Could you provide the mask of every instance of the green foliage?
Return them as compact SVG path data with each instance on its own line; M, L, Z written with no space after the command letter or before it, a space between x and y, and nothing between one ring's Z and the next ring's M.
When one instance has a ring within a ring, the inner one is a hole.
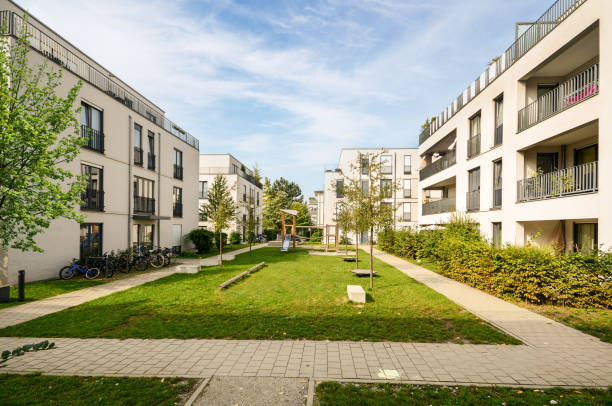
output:
M276 239L277 237L277 230L273 229L265 229L264 228L263 233L268 241L272 241Z
M378 242L380 249L411 260L424 260L434 262L442 274L493 294L500 297L530 302L536 304L550 303L583 308L596 307L612 307L612 253L601 252L592 254L577 253L560 254L553 250L532 246L519 247L511 246L496 248L481 238L473 224L464 218L453 218L443 229L417 232L412 230L402 231L389 230L379 233Z
M81 203L81 192L85 189L82 179L71 172L66 164L71 162L77 157L84 139L80 136L75 106L81 82L72 87L66 92L60 89L63 81L62 70L56 71L45 64L33 67L28 62L30 49L29 38L24 26L15 42L10 41L10 37L0 35L0 247L11 247L22 250L43 251L36 245L35 237L48 228L53 219L63 218L80 221L84 218L74 209Z
M230 244L240 244L241 242L241 236L240 232L236 231L233 231L230 235Z
M322 236L322 234L320 230L315 230L311 235L310 241L313 242L321 242Z
M208 230L200 228L198 228L190 231L185 237L185 238L193 243L196 248L197 253L200 254L208 253L212 247L213 243L213 233Z
M234 200L230 192L231 188L228 186L226 178L221 175L217 175L214 180L208 192L207 199L202 205L200 209L200 216L207 219L212 223L215 234L215 244L219 249L220 254L218 263L222 264L223 260L222 255L222 248L226 243L225 236L222 243L219 243L219 234L225 229L229 227L231 221L235 219L238 210L238 206Z
M312 223L307 204L303 202L295 202L291 205L291 209L296 210L298 213L296 217L296 225L301 226L308 226L312 225Z
M219 232L215 232L214 235L213 242L214 240L214 245L217 249L221 248L219 246L219 242L221 241ZM228 234L226 233L222 233L222 238L223 246L229 245L228 244Z
M303 197L300 187L294 182L289 181L281 177L281 178L272 182L266 177L263 187L263 222L264 228L279 231L281 228L281 216L280 209L287 209L291 208L295 202L303 203Z

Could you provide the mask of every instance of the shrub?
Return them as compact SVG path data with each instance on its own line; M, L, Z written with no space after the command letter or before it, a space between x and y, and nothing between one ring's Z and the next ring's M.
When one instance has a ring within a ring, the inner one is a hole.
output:
M317 243L321 242L322 236L322 234L320 230L316 230L318 231L313 232L310 238L310 241L313 242L317 242Z
M219 248L219 240L220 242L219 234L220 233L216 232L214 234L214 244L217 249ZM223 246L226 246L228 243L228 236L226 233L222 233L222 238Z
M339 243L341 245L350 245L352 244L350 239L346 236L341 236Z
M185 237L185 238L193 243L196 248L197 254L202 254L210 252L212 245L212 241L213 233L209 231L204 229L198 228L190 231Z
M270 241L276 240L277 235L277 231L273 229L267 229L263 230L263 232L266 237L267 240Z
M242 239L241 236L240 232L236 231L233 231L230 235L230 243L233 244L240 244Z

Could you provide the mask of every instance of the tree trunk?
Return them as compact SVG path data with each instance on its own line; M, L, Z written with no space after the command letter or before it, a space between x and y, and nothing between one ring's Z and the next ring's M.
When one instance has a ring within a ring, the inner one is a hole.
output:
M8 264L8 247L4 247L0 246L0 302L2 302L4 297L8 302L10 289L9 285Z
M356 265L355 269L358 269L359 267L358 262L359 264L359 258L358 254L359 248L359 234L357 230L356 232L356 259L355 263Z
M219 243L220 243L219 248L220 252L219 263L220 266L223 266L223 241L222 232L218 233L220 234Z
M371 228L370 231L370 289L373 289L373 228Z

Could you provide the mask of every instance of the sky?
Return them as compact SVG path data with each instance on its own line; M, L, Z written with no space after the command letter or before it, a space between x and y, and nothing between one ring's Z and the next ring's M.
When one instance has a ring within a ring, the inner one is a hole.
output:
M249 167L258 166L264 176L274 179L284 177L298 183L306 197L323 188L323 170L336 168L341 148L377 147L398 148L418 147L419 128L426 118L437 115L484 71L489 61L500 54L514 41L515 22L534 21L552 4L554 0L320 0L288 1L257 0L251 1L219 0L15 0L20 5L164 110L167 117L200 139L200 153L231 153Z

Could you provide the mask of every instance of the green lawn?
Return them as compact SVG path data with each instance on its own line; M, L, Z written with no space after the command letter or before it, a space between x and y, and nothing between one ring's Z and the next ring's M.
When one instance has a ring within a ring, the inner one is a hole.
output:
M539 405L612 405L612 390L582 389L539 389L496 387L452 386L410 385L378 384L374 385L366 384L357 385L332 382L323 382L316 387L316 398L315 405L324 406L377 406L381 405L390 406L432 405L441 406L446 405L461 406L484 405L498 406Z
M360 284L367 289L369 279L356 277L348 271L356 265L343 262L341 258L310 255L304 250L293 250L283 255L277 247L256 249L251 255L244 253L222 267L207 267L197 275L177 274L18 325L0 330L0 336L55 337L164 338L297 339L480 343L502 343L517 344L517 340L499 331L434 291L406 276L391 266L375 260L375 268L381 276L375 277L375 289L368 293L368 303L364 305L349 303L346 296L346 284ZM223 291L218 290L219 284L263 260L269 265ZM370 259L364 251L359 254L364 267Z
M547 317L596 337L608 343L612 343L612 309L584 309L568 307L557 305L540 305L523 302L514 302L520 306ZM415 263L437 273L439 267L434 263L426 261L417 262L413 261Z
M137 378L93 377L28 375L11 375L5 374L0 376L0 386L2 390L0 396L0 403L5 406L28 405L127 405L133 406L174 405L182 401L198 381L194 379L170 378Z
M202 259L207 258L214 256L219 255L219 251L217 247L212 247L209 253L202 254L198 254L193 252L182 252L179 256L179 258L198 258ZM249 246L247 242L243 244L237 244L225 246L223 248L223 254L245 248ZM254 247L257 244L253 244Z
M28 283L25 286L25 301L21 302L17 301L18 295L18 287L13 285L10 289L10 297L9 302L0 302L0 309L26 303L69 292L105 283L112 280L104 278L94 280L90 280L79 277L74 278L76 279L66 281L62 280L52 280Z

